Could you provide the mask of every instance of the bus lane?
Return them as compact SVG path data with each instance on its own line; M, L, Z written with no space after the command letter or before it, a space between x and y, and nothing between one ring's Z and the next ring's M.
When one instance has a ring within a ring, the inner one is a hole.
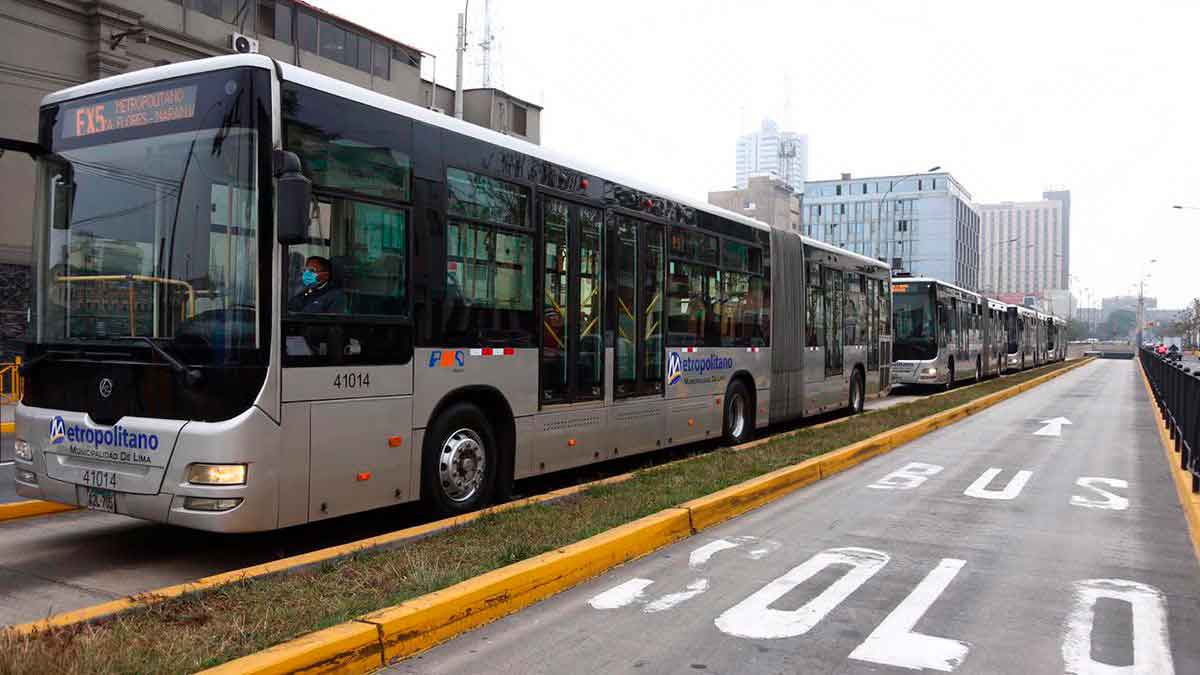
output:
M1200 672L1200 646L1188 638L1200 627L1197 563L1166 466L1151 407L1134 361L1099 361L918 440L887 455L794 494L392 667L393 672L465 673L486 662L492 672L900 672L913 669L975 673L1014 672L1091 672L1103 666L1132 667L1131 672Z

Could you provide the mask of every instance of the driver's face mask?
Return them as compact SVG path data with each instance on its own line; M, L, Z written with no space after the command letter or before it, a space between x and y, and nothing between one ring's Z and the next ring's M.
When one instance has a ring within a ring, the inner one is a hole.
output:
M318 275L313 269L307 269L302 273L302 277L301 279L303 284L306 288L310 288L316 285L318 281Z

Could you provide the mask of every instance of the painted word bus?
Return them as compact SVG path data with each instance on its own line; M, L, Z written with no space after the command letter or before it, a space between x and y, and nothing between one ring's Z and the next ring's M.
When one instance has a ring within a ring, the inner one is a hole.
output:
M1 147L26 151L37 160L36 289L25 368L29 383L16 416L16 490L26 496L212 531L267 531L418 499L440 515L467 512L504 497L514 480L711 437L739 443L766 425L839 408L861 409L865 397L888 389L891 360L889 267L874 260L574 162L540 147L258 55L232 55L147 69L70 88L43 99L37 143L6 140Z

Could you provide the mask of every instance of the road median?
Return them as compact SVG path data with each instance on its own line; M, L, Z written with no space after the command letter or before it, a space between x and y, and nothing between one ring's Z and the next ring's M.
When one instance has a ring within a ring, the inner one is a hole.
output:
M643 470L620 482L598 485L561 500L486 514L457 528L387 551L362 552L299 574L237 582L128 611L104 621L0 637L0 671L26 672L106 670L184 672L217 665L215 672L367 671L508 614L611 568L857 464L1084 364L1080 362L1053 366L852 418L845 423L785 433L753 447L722 449L671 465Z
M21 501L0 504L0 522L37 516L53 514L62 512L78 510L79 507L40 500L25 500Z

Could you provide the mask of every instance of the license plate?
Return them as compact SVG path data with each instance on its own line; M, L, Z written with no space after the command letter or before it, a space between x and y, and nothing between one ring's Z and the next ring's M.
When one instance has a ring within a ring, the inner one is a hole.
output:
M115 493L109 490L89 488L88 492L87 507L89 510L106 512L111 513L116 513Z

